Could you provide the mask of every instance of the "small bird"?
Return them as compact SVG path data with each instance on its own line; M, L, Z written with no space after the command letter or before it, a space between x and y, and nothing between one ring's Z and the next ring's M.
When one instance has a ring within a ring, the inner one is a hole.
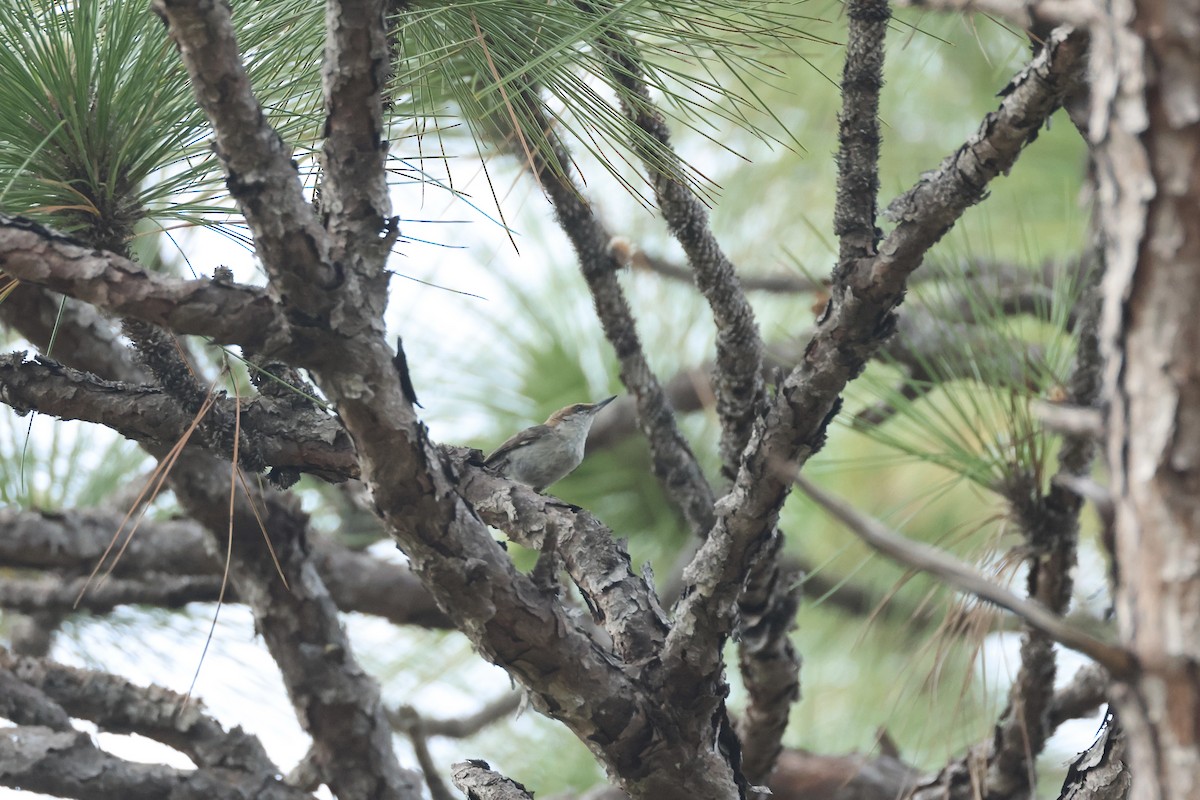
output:
M580 403L567 406L553 413L545 423L524 429L507 440L485 459L484 464L511 479L529 486L539 492L576 469L583 460L585 443L593 421L598 412L613 400L614 396L593 404Z

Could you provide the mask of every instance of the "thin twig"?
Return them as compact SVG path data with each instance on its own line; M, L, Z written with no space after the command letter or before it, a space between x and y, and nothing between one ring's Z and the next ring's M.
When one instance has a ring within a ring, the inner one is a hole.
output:
M437 719L422 718L422 727L425 735L461 739L471 736L488 726L516 712L525 698L524 692L512 691L486 704L476 712L464 717Z
M1127 650L1095 638L1073 627L1038 603L1024 599L980 576L975 570L941 550L908 539L892 531L847 503L821 490L801 475L794 475L793 482L806 494L870 546L908 567L928 572L942 579L955 588L1017 614L1033 627L1065 646L1089 657L1108 669L1113 676L1131 676L1135 668L1134 658Z
M825 291L828 287L827 281L813 279L800 275L781 274L773 275L750 275L740 274L739 279L744 291L756 291L774 294L800 294ZM694 283L694 274L691 270L660 257L651 255L640 250L632 250L628 259L630 266L637 270L643 270L677 281Z
M456 800L440 774L428 746L428 734L422 716L412 706L403 706L388 712L389 721L395 729L407 735L409 739L428 788L432 800Z

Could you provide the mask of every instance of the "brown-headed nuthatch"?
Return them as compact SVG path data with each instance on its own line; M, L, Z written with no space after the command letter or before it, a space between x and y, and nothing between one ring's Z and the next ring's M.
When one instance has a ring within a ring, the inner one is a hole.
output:
M567 406L553 413L545 423L524 429L507 440L485 459L484 463L506 477L529 486L539 492L572 472L583 460L585 443L593 421L598 412L615 398L614 396L593 404L580 403Z

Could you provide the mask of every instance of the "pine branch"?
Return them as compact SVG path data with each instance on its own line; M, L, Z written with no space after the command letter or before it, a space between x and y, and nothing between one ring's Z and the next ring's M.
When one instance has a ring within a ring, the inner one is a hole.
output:
M855 261L875 256L880 233L876 226L876 206L879 186L878 165L881 138L878 116L879 96L883 83L884 41L891 14L887 0L850 0L847 6L848 32L842 84L842 104L839 119L837 166L838 172L833 228L839 239L839 255L836 276L853 270Z
M265 267L276 295L286 297L291 308L309 318L322 318L331 312L335 298L327 291L343 280L330 258L330 244L312 206L304 198L298 170L285 143L267 121L262 108L253 93L235 37L229 4L207 0L155 0L153 7L165 20L190 78L194 96L214 127L216 150L226 172L226 184L253 233L256 253Z
M909 567L930 572L958 589L1017 614L1031 626L1064 646L1088 656L1117 676L1130 675L1135 668L1132 654L1120 647L1099 640L1069 624L1039 603L1018 597L1006 589L979 576L973 569L941 551L923 544L908 540L838 499L819 489L800 474L793 479L806 494L871 546Z
M381 270L391 245L386 230L393 225L385 168L387 144L384 140L383 91L389 80L392 65L384 16L386 0L334 0L326 4L326 44L323 75L325 92L325 140L323 158L324 175L321 185L321 209L335 262L364 258L371 260L373 269Z
M1007 798L1029 792L1036 769L1034 760L1042 751L1054 729L1050 715L1057 669L1052 639L1039 630L1029 630L1023 636L1020 651L1021 665L1009 693L1008 708L997 726L988 765L988 797ZM1027 596L1060 617L1066 613L1071 597L1083 498L1053 480L1048 491L1030 502L1025 492L1013 492L1009 498L1031 554L1028 567ZM1075 365L1067 389L1067 402L1089 408L1099 403L1102 363L1097 332L1100 310L1100 269L1095 267L1087 278L1081 299ZM1089 435L1065 435L1059 452L1060 476L1079 477L1089 474L1098 447Z
M254 349L276 349L288 340L287 326L277 306L261 288L231 284L218 280L182 280L156 274L121 256L95 248L26 219L0 214L0 266L9 276L92 304L113 314L135 318L179 333L205 335L220 343L239 343Z
M449 627L449 622L409 568L354 551L321 537L313 537L313 565L341 611L376 615L395 624L439 628ZM0 563L3 567L52 571L60 575L86 575L95 567L122 521L123 512L80 509L50 513L7 509L0 511ZM187 601L212 599L208 586L222 574L223 564L205 547L205 531L192 519L164 520L144 519L113 569L113 581L130 580L132 589L146 585L146 576L158 573L195 581L196 595ZM90 588L83 598L83 606L95 612L97 597ZM235 590L224 598L228 602L241 602ZM69 606L73 606L78 591L70 596ZM64 587L71 582L56 578ZM99 585L102 595L107 583ZM147 594L140 602L149 602Z
M978 134L891 206L901 222L880 244L878 256L859 260L853 269L840 274L801 364L784 380L762 427L752 439L732 490L719 505L716 526L685 576L689 585L668 639L664 661L678 671L678 685L694 688L721 670L719 657L697 658L685 654L716 652L733 628L735 604L748 564L753 564L770 543L780 509L791 485L780 472L781 465L803 465L824 443L826 426L840 408L840 393L895 330L895 309L904 297L907 277L919 266L926 253L968 207L981 198L989 180L1008 169L1058 104L1082 67L1083 36L1067 36L1049 46L1014 79L999 111L987 116Z
M24 353L0 355L0 382L7 403L20 414L33 410L66 420L81 420L104 425L148 447L169 447L179 440L195 418L161 388L109 382L40 357L27 361ZM268 467L299 471L335 480L358 476L356 452L336 419L318 410L299 411L289 407L284 414L280 402L261 395L251 402L242 401L241 422L252 435L245 438L254 445L239 450L240 464L253 473ZM234 401L222 396L207 414L204 425L208 434L191 443L225 455L233 452Z
M644 77L641 55L634 40L616 27L606 27L599 36L598 47L607 64L609 81L616 88L623 113L646 138L634 138L630 143L649 175L657 203L670 230L683 249L697 285L710 304L717 329L717 351L715 381L718 414L722 428L720 449L725 477L731 479L736 475L739 461L764 406L764 386L761 376L763 346L753 310L744 294L735 267L722 250L710 228L708 212L691 187L682 180L682 164L671 143L668 126L651 99ZM577 0L576 5L598 16L610 10L608 4Z

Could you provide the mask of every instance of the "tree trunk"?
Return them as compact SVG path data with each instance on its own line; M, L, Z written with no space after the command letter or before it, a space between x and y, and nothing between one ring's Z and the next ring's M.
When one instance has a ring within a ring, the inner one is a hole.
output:
M1135 675L1115 688L1114 697L1128 740L1134 800L1189 800L1200 796L1200 571L1200 301L1200 180L1196 165L1200 138L1200 2L1113 0L1106 9L1111 13L1093 32L1093 102L1091 133L1096 152L1108 271L1105 286L1106 391L1110 406L1108 450L1115 504L1116 606L1122 640L1140 662Z

